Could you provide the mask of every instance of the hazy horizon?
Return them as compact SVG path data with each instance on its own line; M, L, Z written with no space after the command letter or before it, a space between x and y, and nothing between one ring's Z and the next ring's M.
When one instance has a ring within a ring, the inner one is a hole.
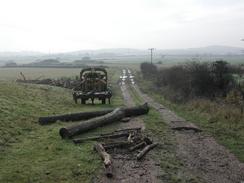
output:
M105 1L93 0L88 1L80 0L41 0L34 1L32 0L9 0L0 3L0 52L27 51L47 52L56 53L67 52L79 50L90 50L120 48L146 49L149 47L154 47L158 49L183 49L210 46L213 45L222 45L236 47L244 47L244 42L240 41L244 36L244 1L238 0L234 1L228 0L217 1L203 0L135 0L131 1L127 0L103 0Z

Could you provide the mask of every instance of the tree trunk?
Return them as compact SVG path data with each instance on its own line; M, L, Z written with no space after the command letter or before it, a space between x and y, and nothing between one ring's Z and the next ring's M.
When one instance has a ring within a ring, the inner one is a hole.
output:
M39 119L39 123L42 125L53 123L59 120L60 121L77 121L90 119L95 117L102 116L109 113L113 111L113 109L107 109L109 110L96 111L88 112L74 113L62 115L53 116L41 117ZM123 109L125 113L125 117L128 117L135 116L143 114L148 113L149 109L149 108L146 102L145 104L139 106L127 108L122 108L122 111Z
M112 109L107 109L109 110L96 111L88 112L74 113L62 115L52 116L44 117L40 117L39 120L39 124L43 125L47 125L48 124L53 123L59 120L60 121L74 121L85 120L96 117L104 115L109 113L113 111Z
M98 117L87 120L75 125L69 127L61 128L59 132L62 138L69 138L76 135L80 134L89 130L94 129L101 126L117 121L120 121L124 116L124 111L119 108L116 108L114 111L103 116Z
M112 112L105 115L90 119L86 121L81 122L78 124L68 127L61 128L59 132L62 138L69 138L87 131L111 123L118 121L119 121L123 118L128 115L130 116L135 115L140 115L148 113L149 109L148 105L146 104L144 104L144 105L136 107L130 108L120 109L122 108L117 108L113 111Z
M73 139L73 141L75 144L84 142L85 141L93 140L106 139L111 139L123 137L128 137L130 133L128 132L123 132L123 130L121 134L121 132L119 133L114 134L112 133L106 135L102 135L90 137L84 138Z
M145 103L145 104L133 107L123 108L123 109L125 113L125 117L129 117L136 116L144 114L147 114L149 111L149 107L147 103Z

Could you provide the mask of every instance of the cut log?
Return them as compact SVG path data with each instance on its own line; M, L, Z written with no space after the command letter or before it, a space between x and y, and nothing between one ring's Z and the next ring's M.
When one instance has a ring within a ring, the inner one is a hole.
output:
M111 156L109 156L111 155L107 153L102 145L102 144L97 143L97 144L94 145L94 149L97 151L101 158L102 158L105 170L105 173L107 177L112 177L113 175L112 160Z
M141 142L132 147L129 148L130 151L133 151L140 148L144 147L146 144L146 142L142 141L144 142Z
M76 145L76 143L81 143L85 141L92 140L106 139L110 139L124 137L128 137L130 133L125 131L126 132L122 132L113 134L114 133L106 134L102 134L98 136L83 138L73 139L73 141Z
M117 148L122 148L130 146L132 143L133 142L125 141L118 141L116 142L108 143L104 144L104 148L106 149Z
M138 128L127 128L123 129L115 130L115 132L127 131L128 132L134 131L138 132L141 131L142 128L140 127L136 127Z
M59 120L60 121L66 121L64 122L71 121L77 121L90 119L95 117L102 116L106 114L110 113L114 110L112 109L107 109L109 110L95 111L89 112L73 113L69 114L52 116L42 117L39 118L39 123L42 125L53 123ZM124 118L125 116L128 120L128 117L136 116L148 113L149 109L149 108L146 102L145 104L139 106L127 108L123 108L120 110L123 110L125 114Z
M148 113L149 108L147 104L144 104L144 105L136 107L130 108L117 108L113 111L112 112L105 115L90 119L86 121L80 122L80 123L69 127L61 128L59 132L62 138L69 138L87 131L108 124L118 121L119 121L127 115L131 115L130 116L133 114L136 115L140 115Z
M87 112L76 113L61 115L52 116L44 117L40 117L39 120L39 124L44 125L45 125L49 124L54 123L59 120L60 121L65 121L63 122L72 121L86 120L88 119L100 116L107 114L113 111L112 109L108 109L108 110L97 111Z
M147 143L145 144L149 145L153 143L153 140L148 137L144 137L143 140Z
M158 143L152 143L154 144L147 145L141 152L137 154L137 160L140 160L143 156L144 158L144 155L150 151L152 149L158 145Z
M87 120L75 125L68 127L61 128L59 132L61 137L64 138L69 138L87 131L98 127L103 126L107 124L112 123L116 121L120 121L124 116L125 115L123 110L120 109L122 108L116 108L114 111L103 116L98 117Z
M147 103L145 103L145 104L133 107L125 108L123 108L123 109L125 113L125 117L129 117L136 116L144 114L147 114L149 111L149 107Z

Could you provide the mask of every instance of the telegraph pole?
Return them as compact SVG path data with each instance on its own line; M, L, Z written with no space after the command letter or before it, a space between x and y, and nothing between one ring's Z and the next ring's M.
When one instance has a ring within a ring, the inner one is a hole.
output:
M150 48L147 50L150 50L151 54L151 63L152 65L153 55L153 50L154 52L155 48Z
M244 41L244 37L243 39L240 40L243 41ZM244 53L244 50L241 51Z

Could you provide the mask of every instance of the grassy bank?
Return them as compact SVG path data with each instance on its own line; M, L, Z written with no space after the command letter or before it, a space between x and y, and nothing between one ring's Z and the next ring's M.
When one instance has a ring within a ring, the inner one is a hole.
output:
M190 121L195 123L202 128L205 132L210 134L215 137L218 142L226 147L238 157L240 161L244 162L244 116L240 114L240 110L230 105L221 104L216 102L204 99L195 99L183 104L179 104L173 103L168 100L166 100L160 92L160 89L154 87L152 82L141 79L138 75L138 83L140 87L143 91L151 96L157 101L161 103L177 113L180 116Z
M38 125L38 117L42 116L66 113L86 111L99 110L106 108L121 106L123 101L119 88L113 83L113 96L111 105L77 105L72 101L71 92L66 89L55 87L27 84L20 84L10 81L0 81L0 161L0 182L17 182L41 182L45 183L52 182L91 182L98 175L97 171L101 169L102 164L100 158L92 149L93 142L89 142L78 145L74 145L70 140L62 140L59 135L59 128L70 125L73 123L58 122L52 125L42 126ZM90 136L95 133L109 132L118 126L110 125L105 127L96 129L82 136ZM117 75L115 70L110 70L111 82L116 84Z

